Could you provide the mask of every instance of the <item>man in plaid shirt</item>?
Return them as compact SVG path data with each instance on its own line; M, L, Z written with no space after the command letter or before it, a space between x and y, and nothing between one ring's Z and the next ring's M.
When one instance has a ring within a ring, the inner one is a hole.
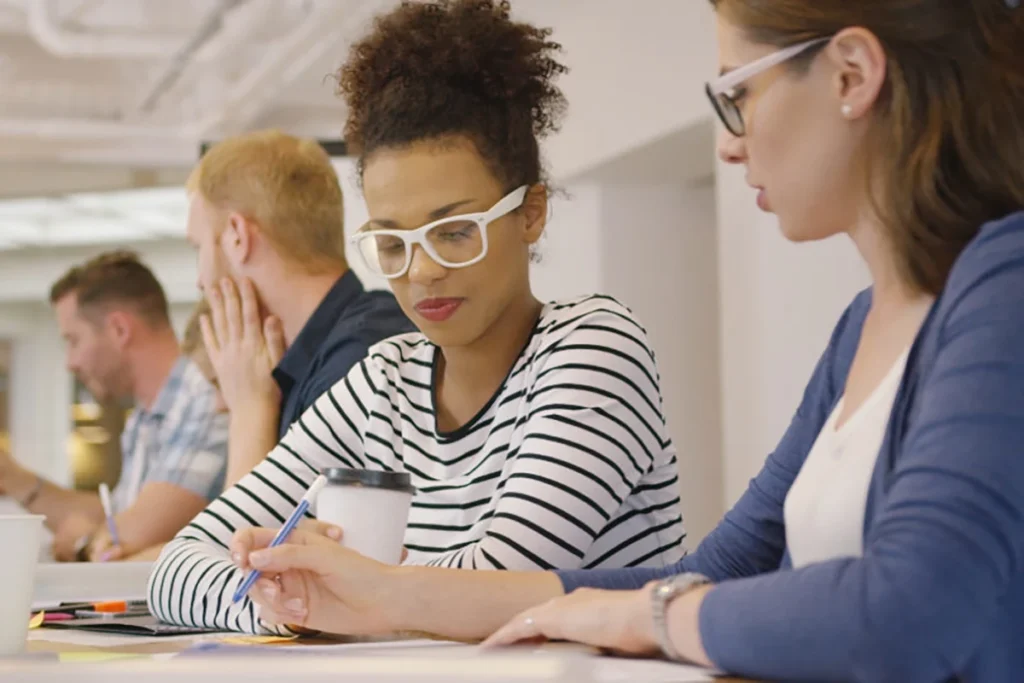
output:
M51 296L61 333L67 344L67 366L99 401L132 397L136 406L121 437L122 459L121 477L112 495L119 545L112 544L98 496L94 493L68 490L51 483L18 464L9 454L0 452L0 492L12 497L31 513L46 515L46 524L55 532L54 555L59 560L87 559L96 560L155 557L156 551L222 491L226 466L228 422L226 414L218 412L215 390L192 361L182 355L171 325L165 293L151 271L131 252L111 252L72 269L52 287Z

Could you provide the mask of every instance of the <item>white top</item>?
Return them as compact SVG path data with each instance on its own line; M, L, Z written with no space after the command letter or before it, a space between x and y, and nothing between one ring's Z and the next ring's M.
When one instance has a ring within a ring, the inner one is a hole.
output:
M346 467L408 472L416 489L404 541L409 553L406 563L484 569L543 569L671 565L683 555L677 458L664 421L656 363L645 333L628 309L609 297L594 296L545 306L529 341L493 398L471 421L452 433L438 433L432 388L439 349L419 333L385 340L302 416L263 463L203 512L166 549L151 582L151 602L157 615L171 622L261 631L248 600L231 607L228 598L241 577L227 561L226 546L235 530L254 525L279 528L322 467Z
M889 420L895 398L905 367L908 351L904 351L869 397L837 431L835 425L842 412L845 396L840 399L826 422L788 493L784 505L784 516L787 544L794 568L841 557L860 557L863 552L863 529L869 485Z

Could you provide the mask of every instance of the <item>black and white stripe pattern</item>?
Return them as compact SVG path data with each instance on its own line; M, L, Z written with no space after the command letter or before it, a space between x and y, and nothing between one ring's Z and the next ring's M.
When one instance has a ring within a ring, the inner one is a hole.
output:
M150 581L150 609L167 622L265 632L249 600L230 606L230 596L242 577L227 561L226 546L235 530L254 525L279 527L322 467L336 466L407 471L417 490L405 539L409 564L482 569L531 569L661 566L675 562L682 554L683 526L679 508L677 459L664 422L656 363L645 333L627 309L611 298L597 296L546 306L531 339L491 403L456 433L439 434L433 412L432 375L437 348L420 334L400 336L376 345L365 360L307 411L263 464L204 511L165 549Z

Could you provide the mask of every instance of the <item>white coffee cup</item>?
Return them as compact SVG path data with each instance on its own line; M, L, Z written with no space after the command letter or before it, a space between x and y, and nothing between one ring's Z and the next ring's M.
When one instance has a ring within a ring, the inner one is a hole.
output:
M14 513L13 515L0 515L0 546L5 552L5 559L0 564L0 649L0 657L17 655L24 652L33 593L35 575L43 529L44 516Z
M412 498L415 492L407 473L403 473L337 468L329 468L322 471L328 482L316 498L317 519L339 526L343 530L341 545L384 563L399 565Z

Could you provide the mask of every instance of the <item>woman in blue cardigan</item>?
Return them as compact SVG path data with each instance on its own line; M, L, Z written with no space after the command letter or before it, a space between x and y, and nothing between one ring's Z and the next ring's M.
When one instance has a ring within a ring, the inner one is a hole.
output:
M639 654L659 654L760 678L869 681L1024 680L1024 210L1024 67L1017 55L1024 42L1024 12L1015 0L786 0L717 0L722 75L706 89L725 128L719 147L724 161L744 165L761 209L777 214L786 237L798 242L848 234L872 273L873 286L854 300L833 332L790 427L744 496L696 551L671 568L550 573L464 572L432 568L384 567L343 549L316 532L296 533L289 544L265 551L273 530L249 530L234 539L239 562L278 576L253 589L265 619L341 633L420 629L460 638L484 637L512 616L488 641L494 645L539 638L569 639Z

